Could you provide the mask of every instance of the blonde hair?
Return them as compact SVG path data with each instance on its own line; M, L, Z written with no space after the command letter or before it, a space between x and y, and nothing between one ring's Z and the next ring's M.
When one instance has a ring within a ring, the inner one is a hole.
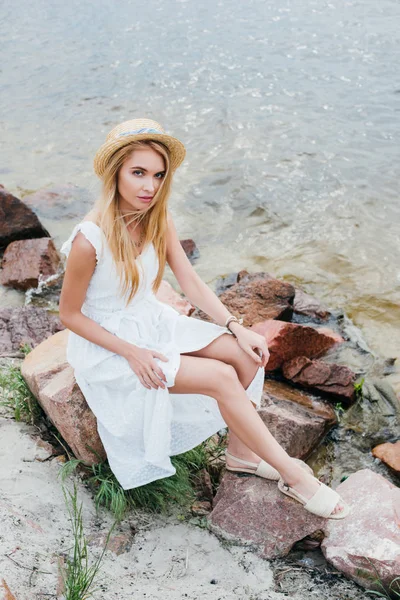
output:
M143 247L150 243L154 244L159 263L158 273L152 287L154 294L158 289L161 283L166 261L167 207L167 202L170 194L172 181L172 171L170 167L169 150L160 142L147 140L133 142L121 148L112 155L104 171L102 193L95 203L93 210L97 225L102 229L112 254L121 283L121 291L122 295L128 294L127 306L138 290L139 284L139 271L136 262L137 252L130 236L127 225L134 221L143 224L145 236ZM154 197L154 204L146 211L139 214L134 211L123 215L133 218L126 223L119 208L118 174L124 162L133 151L144 147L150 147L164 158L165 168L165 173L160 186Z

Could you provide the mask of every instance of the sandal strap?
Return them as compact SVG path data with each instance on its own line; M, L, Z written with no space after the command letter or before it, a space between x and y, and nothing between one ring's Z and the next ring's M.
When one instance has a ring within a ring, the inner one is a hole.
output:
M233 455L227 450L225 450L225 453L228 458L230 458L236 462L245 466L257 468L257 463L253 463L239 458Z
M325 518L329 517L337 504L341 499L340 495L335 491L324 484L320 481L320 486L316 493L308 500L304 507L314 514Z

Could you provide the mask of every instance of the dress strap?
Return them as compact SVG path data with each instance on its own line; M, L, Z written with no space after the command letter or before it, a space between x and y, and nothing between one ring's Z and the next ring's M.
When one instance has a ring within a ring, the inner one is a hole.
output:
M71 249L73 240L78 232L81 231L95 249L96 253L96 264L99 262L103 248L103 237L101 229L92 221L83 221L76 225L73 230L70 236L62 245L59 251L64 254L68 257Z

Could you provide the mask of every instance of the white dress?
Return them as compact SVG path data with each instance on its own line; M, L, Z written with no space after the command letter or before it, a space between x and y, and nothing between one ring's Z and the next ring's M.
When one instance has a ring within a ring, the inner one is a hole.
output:
M179 314L174 308L158 300L151 289L158 270L158 258L153 245L147 246L138 259L140 274L140 287L127 308L119 290L119 280L112 256L102 231L93 221L83 221L74 227L72 233L62 246L61 251L68 256L74 236L81 231L96 249L97 262L82 308L82 313L115 335L140 347L157 351L169 358L168 362L155 359L167 378L166 389L148 389L143 386L126 359L70 331L67 346L67 360L74 370L76 380L89 406L97 418L98 432L105 449L110 467L123 489L134 488L176 473L169 457L189 450L226 426L214 397L197 394L171 394L167 388L174 385L176 375L179 369L181 354L203 348L228 331L223 327ZM255 404L260 405L265 370L261 366L247 390L248 395Z

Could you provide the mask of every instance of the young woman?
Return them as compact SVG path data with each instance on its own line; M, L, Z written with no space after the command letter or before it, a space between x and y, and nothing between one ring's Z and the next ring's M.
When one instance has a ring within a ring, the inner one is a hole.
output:
M60 303L60 319L70 331L66 358L74 369L76 381L97 419L98 431L106 451L110 467L124 490L175 474L170 456L185 452L227 425L230 431L226 468L235 471L247 472L277 481L281 492L296 498L312 513L331 518L344 518L349 510L338 494L314 478L306 464L289 456L269 432L256 410L261 400L264 372L269 356L265 338L242 326L194 271L182 248L172 219L167 209L173 173L185 157L185 148L180 141L166 134L159 124L147 119L135 119L115 126L95 156L94 167L103 184L102 193L91 212L77 225L60 250L68 256ZM167 261L182 290L191 302L212 317L219 325L184 316L155 297Z

